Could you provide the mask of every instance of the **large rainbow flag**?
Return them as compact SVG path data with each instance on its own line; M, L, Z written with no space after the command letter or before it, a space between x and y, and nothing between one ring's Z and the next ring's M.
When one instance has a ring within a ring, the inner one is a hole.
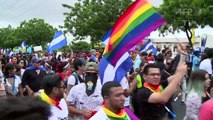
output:
M114 67L121 56L137 44L147 36L153 31L163 24L165 21L156 11L150 3L149 3L145 0L137 0L132 4L131 4L127 9L120 17L116 22L112 29L110 39L104 50L104 56Z

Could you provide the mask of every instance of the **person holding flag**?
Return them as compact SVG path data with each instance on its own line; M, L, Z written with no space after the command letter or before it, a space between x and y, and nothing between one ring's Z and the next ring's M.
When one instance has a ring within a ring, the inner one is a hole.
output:
M165 102L166 104L176 90L177 86L178 86L182 79L181 78L186 74L187 66L184 64L180 65L177 69L176 73L172 76L168 78L168 80L163 83L160 83L161 74L159 66L155 65L157 64L149 64L144 67L143 75L143 78L145 82L142 88L142 89L139 90L137 94L137 100L139 104L139 118L142 120L163 120L165 116L166 111L165 106ZM168 85L166 88L165 86L168 84Z

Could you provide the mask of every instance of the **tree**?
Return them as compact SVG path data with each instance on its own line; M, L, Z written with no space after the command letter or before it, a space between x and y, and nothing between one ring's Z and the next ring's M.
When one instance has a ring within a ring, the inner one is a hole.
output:
M185 31L188 38L191 46L192 46L191 40L192 36L191 28L197 28L199 25L202 28L208 25L212 27L213 27L213 1L211 0L164 0L163 4L160 6L159 11L162 15L166 18L167 24L160 29L160 31L162 34L170 32L173 33L176 31L178 32L181 31Z
M54 35L56 31L52 26L46 23L45 22L43 19L38 19L34 18L28 21L25 21L21 22L20 26L16 28L16 34L17 38L23 41L24 40L28 43L26 44L35 45L40 45L44 46L49 42L51 42Z
M76 40L81 40L87 38L85 37L90 37L92 46L93 47L96 42L100 42L101 38L111 29L115 22L124 10L129 6L132 1L130 0L82 0L82 2L78 2L73 6L68 5L63 3L63 7L68 8L70 12L64 13L66 17L64 21L64 26L61 26L67 30L64 32L69 32L74 36Z
M9 25L7 28L1 28L0 31L0 37L1 35L0 40L0 44L1 42L0 47L5 48L12 48L18 45L21 42L16 38L15 33L15 29L13 28Z
M83 52L88 51L89 51L91 47L90 48L90 44L85 41L80 41L78 42L74 43L76 42L72 42L71 49L74 51L85 51Z

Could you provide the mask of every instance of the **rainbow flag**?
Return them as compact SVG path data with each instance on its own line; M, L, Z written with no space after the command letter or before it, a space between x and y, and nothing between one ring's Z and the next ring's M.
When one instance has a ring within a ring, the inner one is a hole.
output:
M110 39L104 51L104 56L114 67L121 56L137 44L147 36L153 31L163 24L165 21L156 11L151 4L150 4L145 0L137 0L132 4L127 8L127 9L120 17L116 22L112 29Z

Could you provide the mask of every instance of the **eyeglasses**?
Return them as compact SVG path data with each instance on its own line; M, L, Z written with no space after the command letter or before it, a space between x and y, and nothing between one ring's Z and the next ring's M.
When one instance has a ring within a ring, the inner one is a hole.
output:
M156 76L161 76L161 74L159 73L149 73L151 74L146 74L151 76L153 77Z

